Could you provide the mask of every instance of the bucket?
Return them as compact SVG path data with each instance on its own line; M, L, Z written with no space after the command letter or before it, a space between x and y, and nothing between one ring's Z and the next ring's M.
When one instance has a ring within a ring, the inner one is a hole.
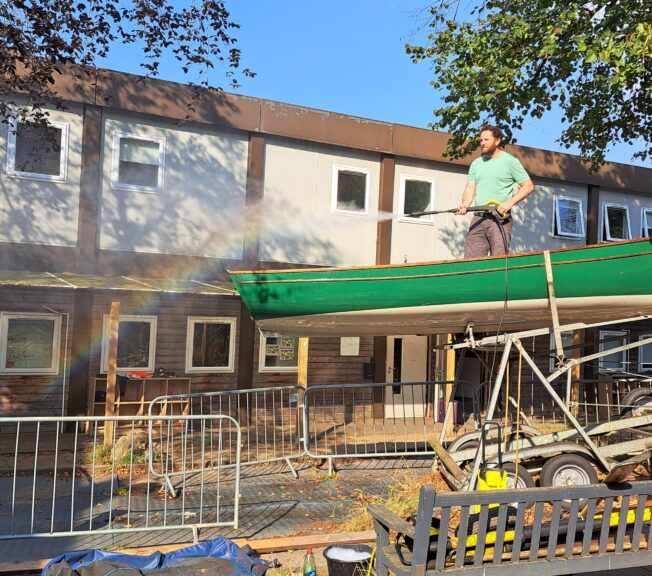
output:
M351 545L336 545L330 546L324 550L323 554L326 560L329 576L365 576L368 570L373 548L369 546L360 544L353 544Z

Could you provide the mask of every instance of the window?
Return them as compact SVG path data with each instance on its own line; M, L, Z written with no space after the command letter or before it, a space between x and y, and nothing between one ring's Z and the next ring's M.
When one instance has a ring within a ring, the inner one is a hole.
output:
M617 371L621 372L626 370L628 362L627 350L610 354L600 358L599 367L601 372ZM600 352L616 348L627 344L628 331L600 331Z
M118 133L114 133L111 183L113 188L142 191L159 191L163 189L164 148L165 140L161 138L140 137L135 135Z
M652 209L648 208L643 208L641 212L642 232L642 237L646 238L648 237L652 237Z
M50 122L49 125L44 125L32 123L17 123L14 130L10 125L8 133L7 173L14 176L56 181L65 181L66 177L68 138L68 124L62 123Z
M298 368L298 362L299 338L295 337L281 337L265 336L261 333L259 368L259 372L296 372Z
M2 313L0 317L0 372L19 374L57 374L59 369L60 340L61 316L48 314L28 313Z
M573 331L562 331L561 334L562 345L564 353L567 358L571 357L574 345L573 338ZM557 369L556 360L557 362L556 356L557 352L554 337L554 333L550 333L550 371L552 372Z
M235 331L236 319L225 317L188 317L188 324L186 358L186 372L234 372L235 343Z
M368 214L369 194L370 172L362 169L333 166L333 188L332 211L356 214Z
M639 352L639 372L643 372L652 373L652 343L648 343L638 348ZM650 338L652 338L652 334L640 335L639 340L644 340Z
M156 334L157 320L155 316L136 316L120 315L119 320L117 362L117 370L124 372L132 370L154 372ZM104 372L108 371L109 315L104 315L101 359L101 370Z
M401 214L407 214L432 210L434 203L434 184L433 180L415 178L404 175L401 176L400 197L400 210ZM414 222L433 223L433 215L424 215L419 217L402 217L403 220Z
M603 241L613 241L631 239L631 231L629 217L629 211L627 206L605 203L603 205Z
M584 237L584 223L582 206L582 202L578 199L560 196L553 196L553 207L554 211L553 220L553 236L576 238L580 238Z

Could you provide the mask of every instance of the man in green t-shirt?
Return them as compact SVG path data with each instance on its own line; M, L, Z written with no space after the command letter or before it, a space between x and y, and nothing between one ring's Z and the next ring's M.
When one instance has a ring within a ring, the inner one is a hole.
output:
M503 218L500 220L490 213L476 213L470 225L466 240L464 258L475 258L490 255L502 255L508 253L512 229L511 209L534 191L534 184L518 159L501 149L502 133L498 127L485 125L480 130L480 147L483 154L471 164L468 175L467 183L457 215L465 215L470 204L483 205L494 202L498 204L497 212ZM514 185L518 185L518 190L514 193Z

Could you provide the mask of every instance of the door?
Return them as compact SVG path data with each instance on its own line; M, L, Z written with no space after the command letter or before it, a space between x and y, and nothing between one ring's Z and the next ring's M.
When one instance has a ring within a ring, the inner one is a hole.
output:
M428 355L428 336L396 336L387 338L386 382L390 383L411 382L423 382L427 380ZM425 413L426 395L426 386L387 386L385 393L385 418L423 417Z

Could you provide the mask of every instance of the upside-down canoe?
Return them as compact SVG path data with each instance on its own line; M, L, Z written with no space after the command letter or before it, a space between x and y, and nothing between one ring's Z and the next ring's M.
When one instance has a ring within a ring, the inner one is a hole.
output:
M498 257L491 257L412 264L359 267L248 271L231 271L231 277L243 301L261 329L268 332L299 336L344 336L430 334L463 331L469 322L473 322L475 330L486 332L500 327L505 331L516 331L552 325L544 252L534 252ZM562 324L603 322L652 314L652 238L552 250L550 261L559 320Z

